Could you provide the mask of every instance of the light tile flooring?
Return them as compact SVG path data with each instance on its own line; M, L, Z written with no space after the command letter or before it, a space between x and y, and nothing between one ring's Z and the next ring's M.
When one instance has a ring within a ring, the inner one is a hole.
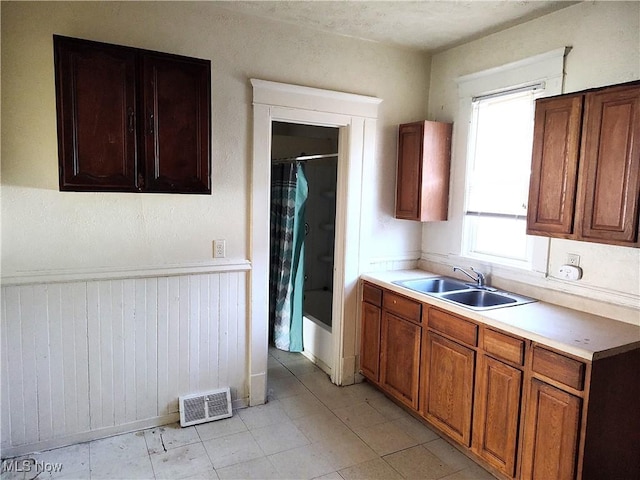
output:
M361 479L493 479L491 475L446 442L433 431L412 417L367 383L338 387L330 383L326 375L301 355L270 349L267 404L235 411L232 418L182 429L176 424L112 437L27 456L42 465L63 464L60 473L42 472L36 478L85 479L306 479L340 480ZM36 473L4 472L1 480L33 479Z

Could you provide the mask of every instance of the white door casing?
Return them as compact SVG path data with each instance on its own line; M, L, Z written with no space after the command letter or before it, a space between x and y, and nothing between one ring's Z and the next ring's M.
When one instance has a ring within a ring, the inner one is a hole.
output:
M356 363L357 282L360 274L361 256L365 250L360 233L363 220L362 211L362 177L365 165L373 165L376 134L376 123L378 107L382 100L378 98L254 79L250 79L253 89L253 160L252 164L250 258L252 265L250 274L249 377L250 405L258 405L266 402L267 384L268 330L269 233L270 197L271 128L274 121L333 127L340 128L337 184L333 308L333 326L334 358L331 381L339 385L354 383Z

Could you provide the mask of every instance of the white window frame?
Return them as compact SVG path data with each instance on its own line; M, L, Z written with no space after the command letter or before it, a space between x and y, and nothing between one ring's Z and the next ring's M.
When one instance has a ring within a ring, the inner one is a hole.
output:
M465 152L465 169L469 162L469 142L474 98L500 93L536 84L544 85L544 92L539 96L543 97L561 94L564 74L564 59L570 48L563 47L555 50L501 66L457 78L460 109L458 115L459 137L457 141L458 151ZM460 257L475 262L479 261L485 264L510 267L539 273L547 276L549 248L549 239L545 237L531 237L531 253L530 262L511 262L503 258L487 255L470 255L466 253L464 224L465 218L467 173L465 173L463 200L460 205L461 230Z

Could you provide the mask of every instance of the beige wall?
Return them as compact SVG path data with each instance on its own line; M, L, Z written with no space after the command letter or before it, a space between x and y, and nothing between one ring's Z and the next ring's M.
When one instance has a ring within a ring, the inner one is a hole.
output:
M573 47L566 60L565 92L640 79L640 2L584 2L544 17L435 55L432 59L431 82L429 97L429 118L455 122L468 121L456 117L458 110L458 95L455 78L480 71L566 46ZM522 280L521 289L546 300L640 324L640 253L638 249L563 240L551 240L548 274L553 278L561 264L565 262L567 253L579 253L584 271L583 280L572 284L548 278L541 280ZM460 252L460 239L464 183L465 151L454 151L452 162L451 221L445 223L425 224L423 228L422 250L425 257L436 258L452 258ZM567 296L562 293L567 292L578 296ZM620 308L621 303L632 308ZM500 282L500 276L496 275L495 281ZM596 303L588 298L597 298ZM502 285L514 285L510 282Z
M366 197L374 199L372 231L363 233L376 244L372 250L391 257L420 251L420 225L393 219L395 176L396 124L425 118L430 58L418 53L257 19L222 10L212 2L3 2L2 13L2 277L16 276L24 272L94 271L124 268L149 268L212 263L212 239L227 239L227 262L246 260L249 256L250 206L251 100L250 77L373 96L384 99L380 110L376 170L365 172ZM80 193L58 192L56 128L52 39L53 33L209 59L212 63L212 196Z

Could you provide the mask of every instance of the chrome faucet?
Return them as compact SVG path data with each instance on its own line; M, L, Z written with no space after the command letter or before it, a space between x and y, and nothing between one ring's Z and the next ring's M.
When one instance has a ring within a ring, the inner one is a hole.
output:
M477 271L472 267L469 268L475 273L477 277L475 277L460 267L454 266L452 271L459 271L463 273L474 281L479 288L484 288L486 284L485 281L485 275L482 273Z

